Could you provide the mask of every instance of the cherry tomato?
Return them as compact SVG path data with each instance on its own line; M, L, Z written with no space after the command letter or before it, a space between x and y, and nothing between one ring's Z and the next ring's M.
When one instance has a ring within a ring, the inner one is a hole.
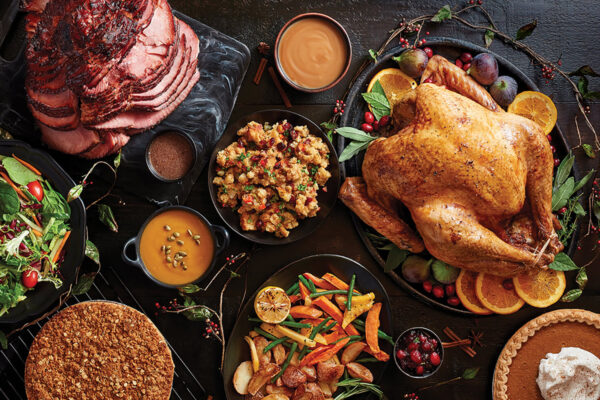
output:
M39 181L31 181L27 186L28 190L37 200L41 202L44 196L44 192L42 186Z
M36 286L38 282L38 272L35 270L28 270L22 273L22 282L24 286L28 288L32 288Z

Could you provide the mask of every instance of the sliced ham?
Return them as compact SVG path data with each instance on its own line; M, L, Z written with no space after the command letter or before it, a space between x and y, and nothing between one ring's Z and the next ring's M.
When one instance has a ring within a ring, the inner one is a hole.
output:
M95 131L89 130L80 125L76 129L64 132L51 129L41 124L40 128L42 132L42 140L52 149L68 154L78 154L87 151L92 148L100 142L100 135Z
M92 159L101 158L113 153L114 153L115 149L119 149L125 145L129 141L130 137L124 134L116 132L104 132L100 134L101 138L100 142L90 149L86 151L79 154L81 157Z

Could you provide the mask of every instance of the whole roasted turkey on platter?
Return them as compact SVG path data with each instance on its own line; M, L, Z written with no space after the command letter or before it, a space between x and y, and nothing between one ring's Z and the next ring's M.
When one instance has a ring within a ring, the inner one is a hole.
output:
M116 152L129 141L129 136L151 128L168 116L187 96L199 78L197 63L199 51L199 39L188 25L174 17L167 0L22 0L21 8L28 12L26 25L27 41L26 55L27 69L25 86L29 108L40 127L43 141L51 148L70 154L76 154L89 158L98 158Z
M362 177L348 177L341 188L340 197L362 220L401 248L418 253L426 249L435 257L454 266L480 272L509 277L533 268L546 267L563 248L555 231L558 223L551 211L553 166L553 156L548 141L539 125L525 118L503 111L486 91L460 68L435 55L429 62L418 87L393 103L395 121L406 125L393 136L374 140L367 149L362 167ZM410 213L416 230L398 215L403 204Z

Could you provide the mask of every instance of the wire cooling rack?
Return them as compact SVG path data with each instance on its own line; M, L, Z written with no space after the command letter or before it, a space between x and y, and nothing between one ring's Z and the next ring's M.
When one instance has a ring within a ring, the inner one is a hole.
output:
M17 336L10 339L7 350L0 351L0 399L13 400L27 400L24 385L24 368L29 348L35 336L51 316L22 331ZM108 300L115 301L125 304L145 313L142 307L118 275L111 269L105 268L97 276L91 289L85 295L73 296L66 301L65 307L89 300ZM205 400L207 396L205 390L189 368L169 343L175 365L173 387L171 395L171 400Z

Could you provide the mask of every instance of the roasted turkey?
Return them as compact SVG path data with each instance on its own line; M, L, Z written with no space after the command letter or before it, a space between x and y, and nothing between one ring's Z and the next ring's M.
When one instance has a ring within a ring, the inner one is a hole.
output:
M418 253L426 249L435 257L456 267L508 277L549 264L563 247L554 229L560 226L551 211L553 164L553 155L545 134L537 124L525 118L503 111L486 91L462 70L438 55L430 60L417 89L398 99L394 99L393 111L397 124L408 123L393 136L374 140L367 149L362 167L362 177L348 177L341 188L340 199L366 223L400 247ZM400 217L408 210L415 228Z

